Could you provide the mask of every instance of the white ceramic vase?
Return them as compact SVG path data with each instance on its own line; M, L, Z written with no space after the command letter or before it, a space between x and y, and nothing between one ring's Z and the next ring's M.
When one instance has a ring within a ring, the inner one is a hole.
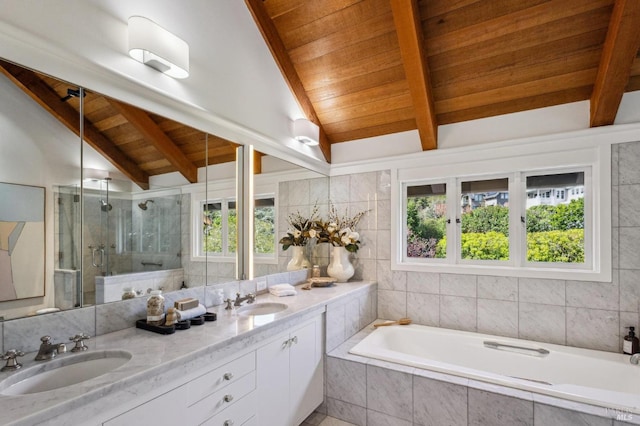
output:
M293 253L292 255L292 259L288 262L287 267L287 271L294 271L312 267L309 261L306 257L304 253L304 246L292 246Z
M346 281L354 275L354 268L349 259L349 252L343 247L332 247L332 252L331 261L327 268L327 274L331 277L336 279L340 283L348 282Z

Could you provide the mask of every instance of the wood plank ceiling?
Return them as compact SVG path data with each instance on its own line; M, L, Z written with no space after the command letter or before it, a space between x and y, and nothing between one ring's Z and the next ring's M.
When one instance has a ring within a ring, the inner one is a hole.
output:
M583 100L591 100L591 126L612 124L624 91L640 90L640 2L636 0L431 0L245 0L287 82L309 119L319 124L326 138L325 145L409 130L419 129L423 149L437 148L437 126Z
M84 101L84 140L114 165L117 169L143 189L149 189L149 177L172 172L179 172L191 183L197 182L197 167L235 161L237 144L210 134L205 145L205 133L174 121L123 103L87 89ZM68 96L68 90L79 90L74 85L21 67L4 61L0 61L0 71L12 81L30 97L51 114L76 135L80 134L80 105L79 98L75 96Z

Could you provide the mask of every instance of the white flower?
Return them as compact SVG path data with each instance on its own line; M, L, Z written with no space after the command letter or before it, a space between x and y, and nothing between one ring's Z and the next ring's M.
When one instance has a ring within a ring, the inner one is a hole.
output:
M353 241L358 241L359 239L359 233L354 231L353 231L347 236Z
M301 231L296 229L293 233L294 238L297 238L301 236L302 234L302 232Z
M333 222L332 222L327 226L327 230L329 233L333 233L337 228L337 224Z
M351 233L352 232L350 228L347 227L340 230L339 234L342 235L347 235Z
M311 238L315 238L317 235L317 231L314 229L310 229L309 232L309 237Z
M345 245L347 245L351 244L351 240L348 235L343 235L341 238L341 242Z

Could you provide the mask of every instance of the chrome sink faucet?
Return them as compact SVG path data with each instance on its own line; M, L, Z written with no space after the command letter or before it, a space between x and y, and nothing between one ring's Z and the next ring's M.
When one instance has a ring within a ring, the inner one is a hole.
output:
M243 297L242 298L240 293L236 293L236 298L234 302L234 306L236 307L241 306L242 302L247 301L248 304L254 303L256 296L254 293L248 293Z
M41 344L38 353L35 358L35 360L50 360L54 358L57 354L66 353L66 345L63 343L57 344L53 344L51 336L46 335L46 336L41 337Z

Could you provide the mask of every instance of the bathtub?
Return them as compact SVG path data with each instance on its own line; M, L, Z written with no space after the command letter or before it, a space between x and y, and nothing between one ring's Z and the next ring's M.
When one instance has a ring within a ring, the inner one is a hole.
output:
M640 413L640 366L630 364L628 355L604 352L468 332L417 325L379 327L348 351L352 354L382 360L533 392L621 411L625 412Z

